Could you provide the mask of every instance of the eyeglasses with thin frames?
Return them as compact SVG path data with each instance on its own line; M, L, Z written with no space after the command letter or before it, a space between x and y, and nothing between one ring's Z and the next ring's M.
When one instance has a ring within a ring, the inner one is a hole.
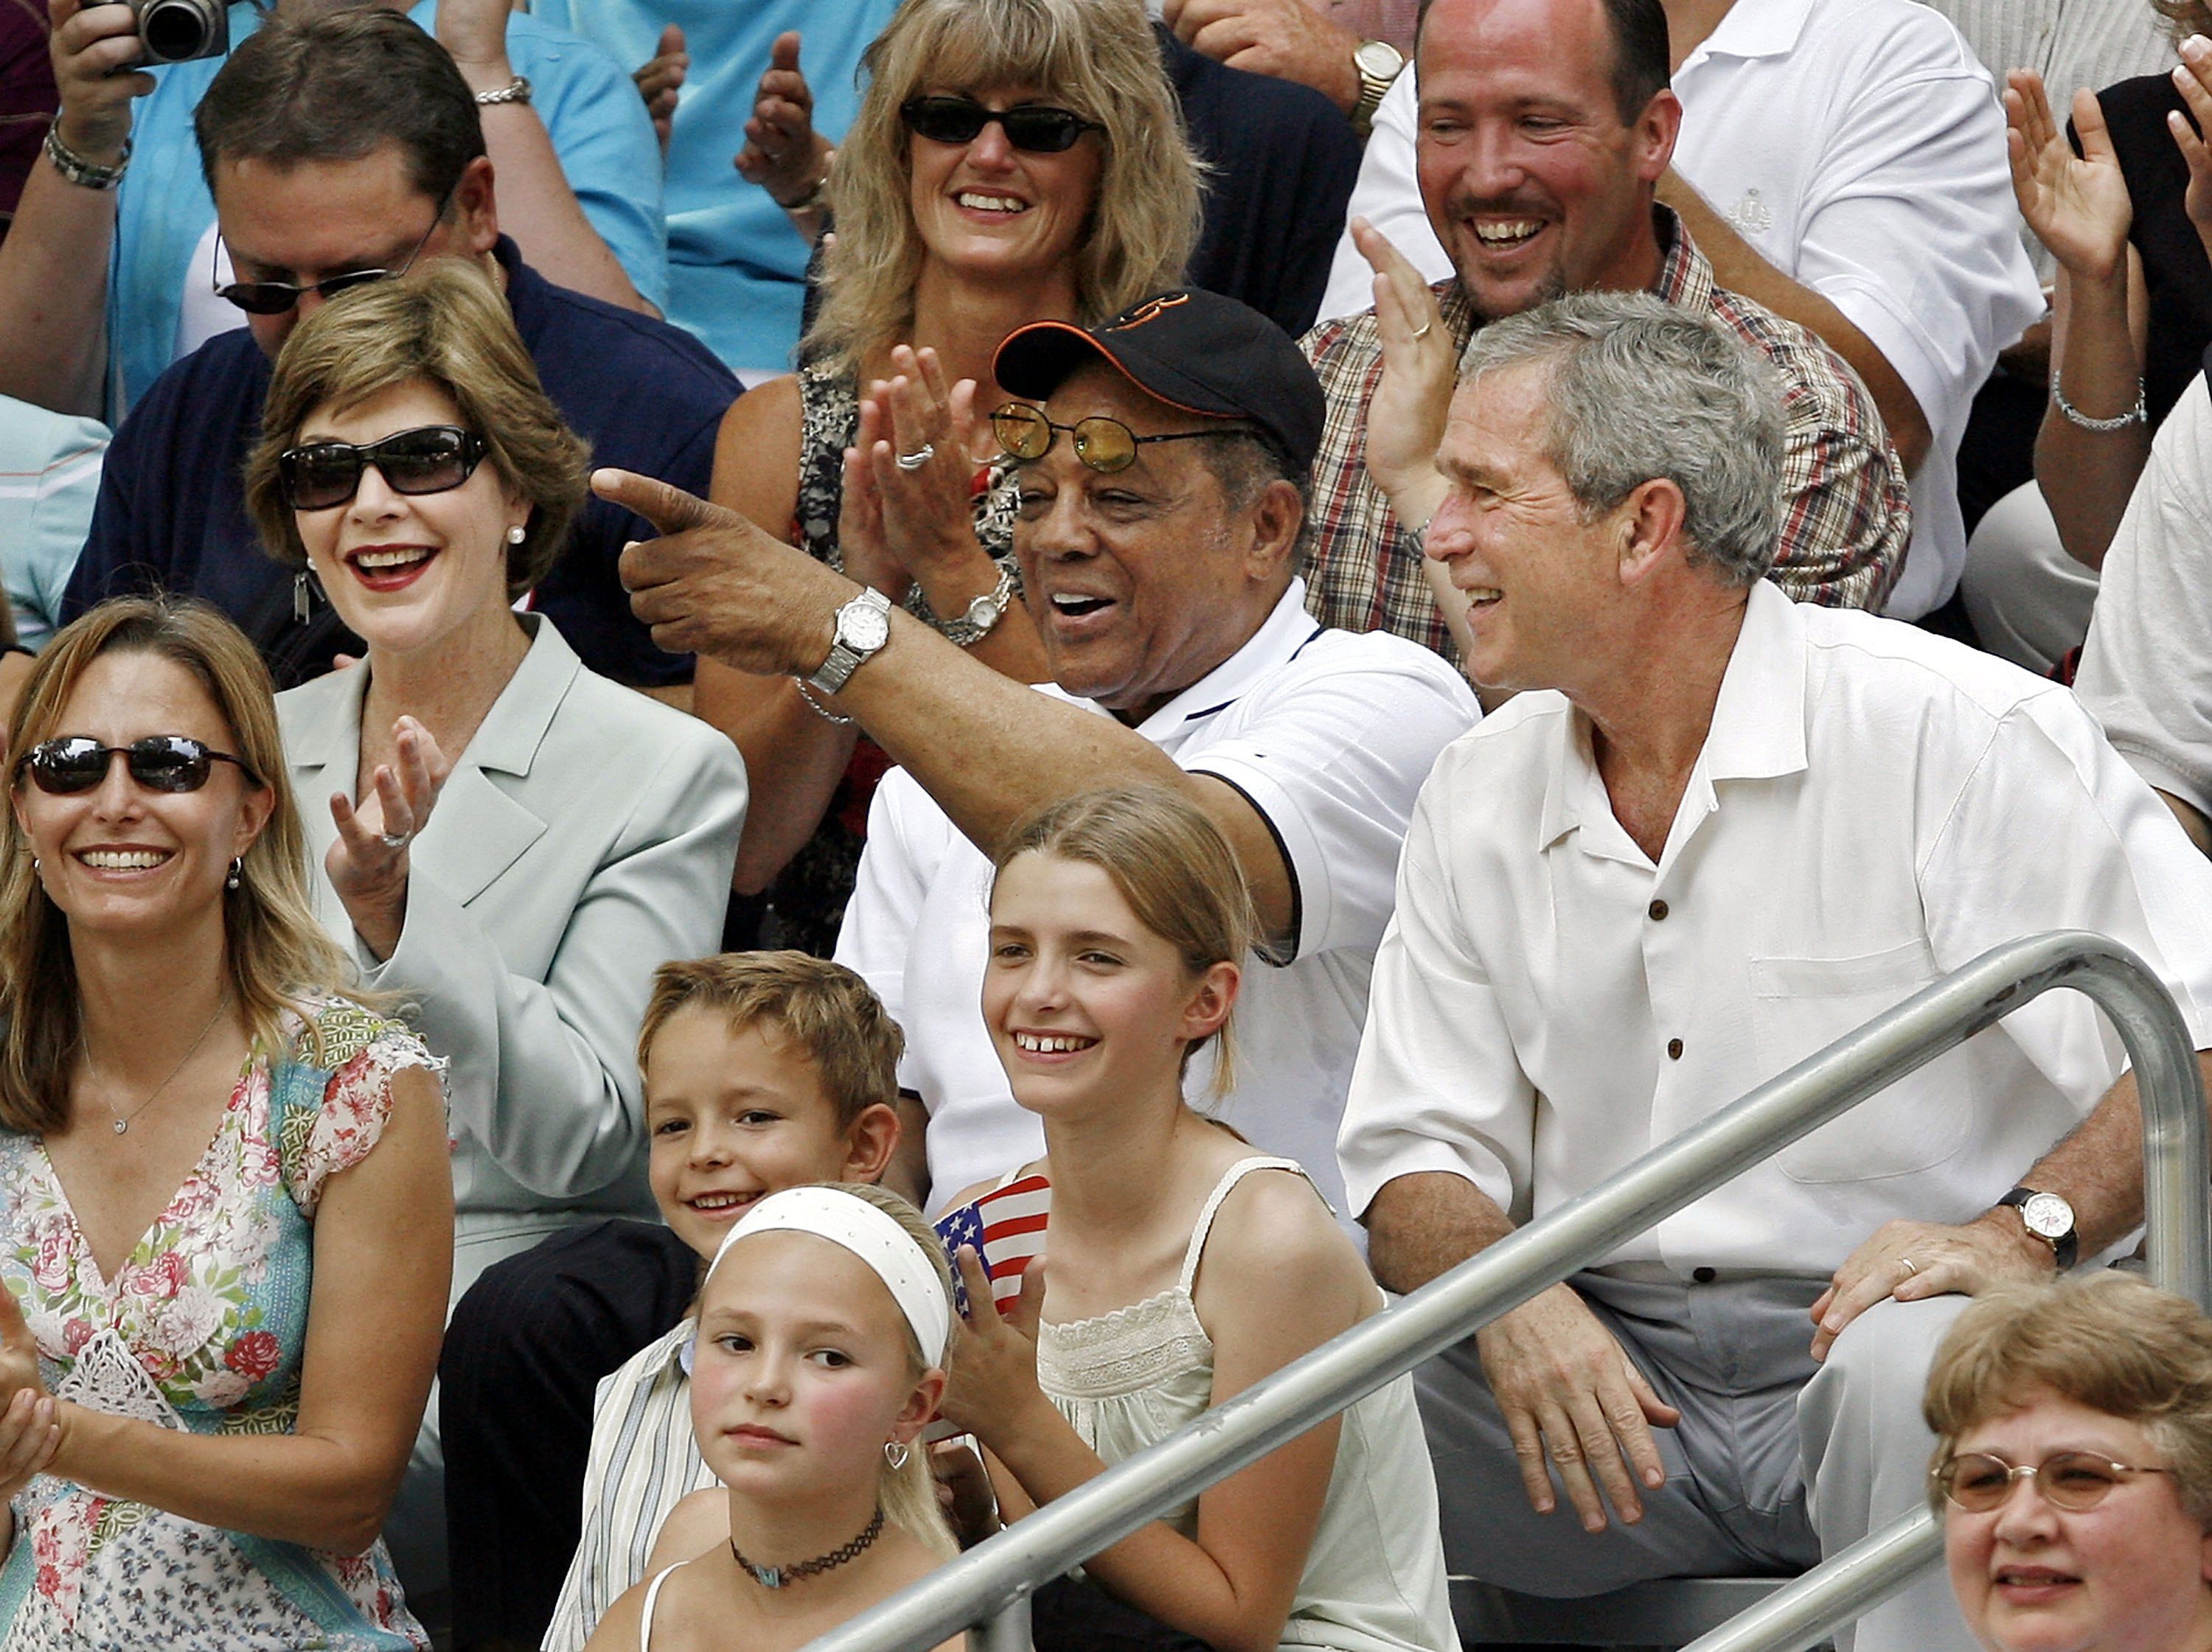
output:
M1967 1512L1986 1513L2007 1502L2017 1479L2030 1479L2045 1502L2060 1509L2078 1513L2099 1506L2116 1486L2137 1474L2172 1473L2168 1468L2122 1464L2095 1453L2064 1450L2045 1457L2040 1463L2014 1465L1991 1453L1955 1454L1930 1473L1936 1485L1947 1500Z
M1070 434L1078 459L1090 469L1105 475L1126 471L1137 461L1139 447L1149 444L1252 434L1249 426L1232 424L1221 428L1139 436L1120 420L1106 416L1091 416L1068 425L1051 422L1039 409L1022 403L1004 404L991 415L994 436L1007 456L1029 463L1042 459L1061 432Z
M274 281L220 282L220 258L222 245L218 235L216 260L210 273L217 295L250 314L268 316L285 313L295 308L302 298L313 293L326 301L349 289L406 274L446 218L459 184L441 200L432 222L398 268L367 268L331 276L320 282L301 285Z

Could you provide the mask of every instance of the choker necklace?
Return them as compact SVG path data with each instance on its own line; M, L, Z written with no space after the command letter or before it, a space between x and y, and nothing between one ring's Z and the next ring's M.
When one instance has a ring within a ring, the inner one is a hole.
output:
M764 1567L748 1560L738 1548L732 1535L729 1542L730 1550L737 1563L766 1589L778 1589L788 1582L830 1570L858 1557L872 1545L882 1530L884 1516L879 1506L869 1523L858 1536L835 1550L816 1558L781 1566Z
M226 990L210 1020L178 1063L147 1097L128 1113L118 1113L111 1102L103 1096L103 1104L111 1114L113 1132L119 1136L127 1133L130 1123L153 1104L199 1050L230 1003L230 993ZM88 1046L84 1046L84 1056L87 1066L96 1078L99 1075L91 1060Z

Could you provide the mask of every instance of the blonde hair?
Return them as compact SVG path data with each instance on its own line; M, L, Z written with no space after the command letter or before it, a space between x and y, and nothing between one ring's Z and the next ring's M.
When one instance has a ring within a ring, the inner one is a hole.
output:
M892 1468L887 1457L883 1461L878 1492L879 1505L887 1519L906 1531L943 1560L957 1554L959 1546L939 1506L926 1447L917 1438L901 1467ZM808 1184L848 1194L890 1216L926 1255L950 1305L952 1301L952 1274L941 1242L921 1212L900 1195L872 1184L835 1181ZM909 1379L918 1382L929 1370L947 1367L950 1345L933 1351L921 1348L904 1313L896 1314L908 1356ZM715 1276L735 1277L711 1268L707 1289ZM699 1311L704 1313L703 1289Z
M419 382L436 387L453 402L461 424L485 442L487 463L532 507L521 543L506 546L507 595L518 598L536 586L557 560L574 517L587 499L589 451L545 393L505 300L482 270L464 258L433 257L402 276L349 291L316 311L294 328L278 357L263 411L262 434L246 465L245 504L265 550L280 562L302 568L308 561L293 511L284 500L278 461L319 407L351 409L401 385Z
M801 345L801 356L838 374L857 374L870 359L913 334L915 287L926 255L911 207L911 143L900 116L901 105L932 84L984 91L1020 85L1100 125L1103 162L1088 224L1072 253L1079 322L1102 322L1150 294L1178 285L1198 236L1201 216L1201 166L1190 148L1151 25L1139 0L906 0L862 59L871 79L838 154L828 194L839 233L824 257L822 310Z
M866 983L848 968L798 951L722 953L701 959L665 963L657 969L636 1047L639 1067L647 1065L653 1043L672 1015L691 1005L721 1011L733 1032L753 1027L769 1029L807 1058L842 1128L849 1127L871 1104L896 1104L896 1066L904 1045L902 1030Z
M2177 1491L2189 1515L2212 1531L2212 1321L2192 1303L2124 1272L2109 1270L2040 1286L1991 1292L1975 1300L1948 1332L1930 1368L1923 1404L1924 1420L1938 1437L1933 1467L1946 1461L1969 1429L2022 1406L2039 1388L2142 1427L2169 1461ZM1930 1499L1941 1513L1942 1499L1931 1479Z
M1029 852L1096 865L1106 872L1141 924L1174 946L1188 975L1194 978L1220 962L1242 965L1259 939L1258 925L1241 864L1208 816L1181 794L1160 787L1142 786L1100 790L1068 798L1032 813L1009 830L994 859L994 881L1018 856ZM1233 1090L1237 1063L1231 1013L1215 1033L1186 1047L1184 1061L1210 1041L1217 1050L1212 1089L1216 1100Z
M228 619L204 604L166 598L123 598L103 602L59 632L40 657L7 727L12 788L24 786L29 751L58 732L63 709L88 668L106 653L142 653L166 659L188 672L213 701L246 768L242 783L271 794L266 825L241 856L239 887L224 894L224 966L230 986L261 1046L272 1053L283 1048L282 1016L304 997L341 995L367 1001L353 986L354 969L312 913L303 826L288 774L269 674L258 653ZM28 841L12 815L0 852L0 1014L7 1023L0 1044L0 1127L31 1133L58 1130L68 1121L70 1074L81 1041L81 1015L67 920L43 891Z

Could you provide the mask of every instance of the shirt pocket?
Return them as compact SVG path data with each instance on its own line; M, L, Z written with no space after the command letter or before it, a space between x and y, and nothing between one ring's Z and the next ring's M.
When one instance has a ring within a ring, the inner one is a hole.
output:
M1838 958L1753 957L1749 963L1753 1011L1753 1039L1760 1071L1771 1078L1853 1031L1937 978L1932 955L1923 941L1916 939L1887 949ZM1778 1152L1774 1162L1792 1180L1808 1183L1852 1182L1911 1174L1941 1163L1961 1149L1972 1124L1972 1105L1967 1075L1952 1064L1955 1051L1904 1078Z

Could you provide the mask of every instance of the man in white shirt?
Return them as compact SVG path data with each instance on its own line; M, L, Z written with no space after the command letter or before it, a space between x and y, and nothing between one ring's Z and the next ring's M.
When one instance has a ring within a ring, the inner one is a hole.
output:
M1794 606L1759 578L1774 542L1779 420L1771 377L1730 338L1647 295L1583 294L1485 329L1469 350L1438 461L1453 484L1425 538L1467 604L1479 679L1523 690L1443 756L1415 810L1340 1145L1348 1192L1385 1285L1413 1290L1995 944L2053 927L2092 928L2134 947L2172 991L2202 1046L2212 985L2212 872L2065 690L1942 639L1861 613ZM2139 1124L2118 1042L2084 998L2050 993L1432 1361L1421 1377L1452 1569L1566 1596L1657 1576L1801 1568L1923 1501L1930 1438L1917 1413L1927 1356L1967 1295L2112 1251L2140 1219ZM1916 1651L1972 1645L1939 1574L1862 1620L1859 1646ZM1529 1516L1559 1502L1547 1461L1584 1526Z
M1850 362L1870 389L1912 479L1913 542L1887 612L1917 619L1948 599L1966 554L1954 465L1972 400L2002 349L2044 313L2041 293L2024 250L2006 161L2004 120L1990 75L1946 18L1916 0L1664 0L1682 125L1658 198L1679 213L1722 284L1812 330ZM1415 163L1420 109L1414 75L1401 75L1382 101L1348 214L1366 216L1432 282L1453 272L1422 203ZM1339 247L1321 318L1357 314L1372 304L1373 273L1347 234Z
M1301 1159L1327 1192L1336 1186L1334 1145L1407 817L1431 762L1479 714L1465 679L1416 643L1324 629L1306 614L1296 565L1306 533L1305 489L1324 415L1320 386L1295 343L1274 323L1232 299L1192 289L1159 295L1094 330L1050 321L1018 330L999 348L994 377L1007 392L1042 403L999 421L999 439L1020 457L1020 506L1012 538L1025 600L1007 619L1036 627L1054 682L1034 691L996 673L916 619L731 515L640 479L599 481L674 533L625 556L635 609L667 646L700 648L741 669L802 676L828 710L854 718L903 768L880 789L837 957L866 978L907 1034L901 1156L926 1138L927 1163L902 1167L936 1204L1042 1151L1041 1127L1015 1104L981 1017L989 864L984 850L1036 806L1099 787L1152 782L1180 791L1207 812L1243 862L1268 945L1239 998L1240 1084L1214 1111L1266 1148ZM919 476L950 435L902 436L895 450ZM846 557L861 519L848 472ZM899 476L887 451L872 475ZM964 461L956 507L967 520Z
M2108 551L2075 685L2079 696L2117 748L2163 798L2199 847L2212 854L2212 697L2205 690L2212 674L2212 394L2203 373L2191 381L2157 433L2146 465Z

